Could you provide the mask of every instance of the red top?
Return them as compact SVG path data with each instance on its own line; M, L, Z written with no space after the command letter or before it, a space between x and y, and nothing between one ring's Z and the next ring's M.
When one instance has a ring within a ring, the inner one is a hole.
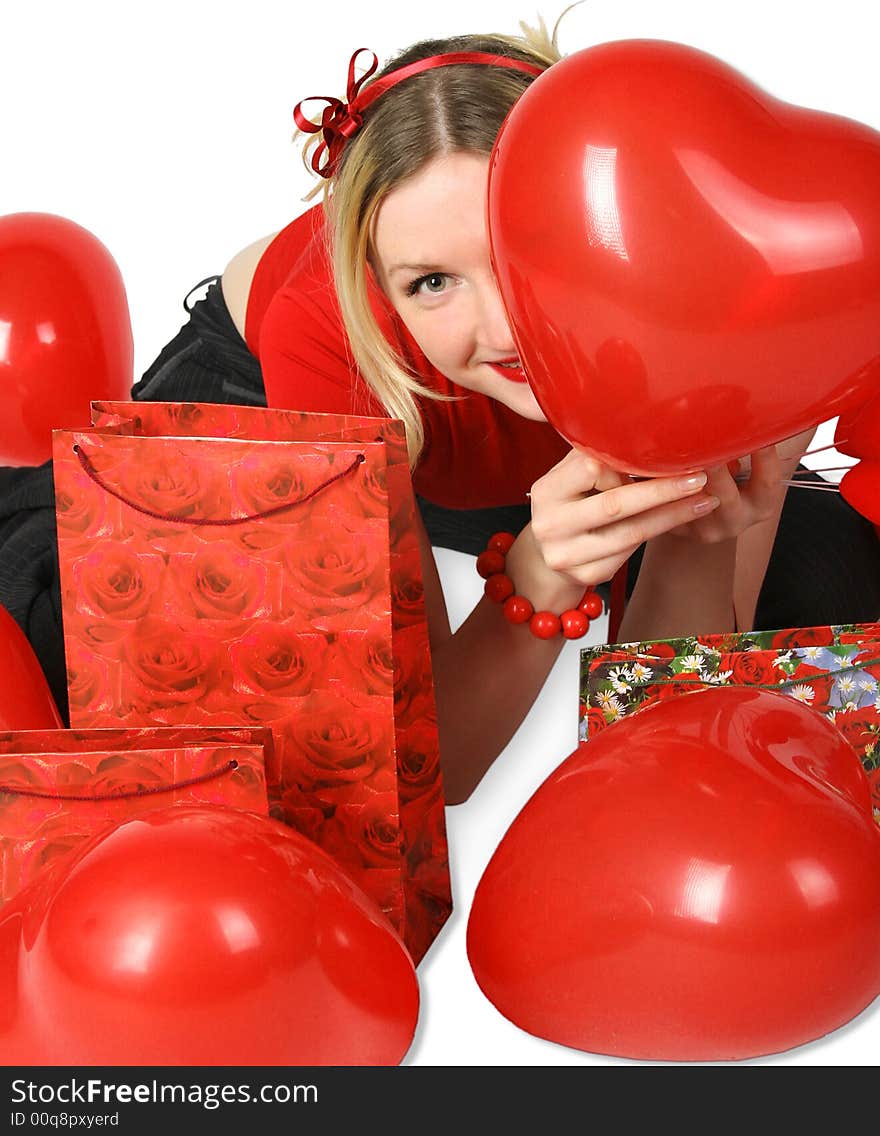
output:
M245 336L249 349L260 359L269 407L388 417L350 359L350 353L339 312L324 235L324 214L320 204L296 219L277 235L259 261L251 286L246 315ZM441 393L459 396L456 401L417 400L425 426L425 446L413 474L415 490L430 501L451 508L476 508L523 503L532 484L567 453L570 447L548 424L525 419L497 401L454 385L427 361L395 312L377 298L373 306L381 330L425 385Z

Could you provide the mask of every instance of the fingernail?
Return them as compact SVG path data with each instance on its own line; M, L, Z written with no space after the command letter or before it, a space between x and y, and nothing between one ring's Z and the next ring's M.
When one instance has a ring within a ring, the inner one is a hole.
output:
M707 481L707 474L704 472L699 472L680 479L677 483L678 488L684 491L696 491L703 487Z
M694 504L692 510L695 515L702 515L712 511L720 504L720 499L714 496L710 496Z

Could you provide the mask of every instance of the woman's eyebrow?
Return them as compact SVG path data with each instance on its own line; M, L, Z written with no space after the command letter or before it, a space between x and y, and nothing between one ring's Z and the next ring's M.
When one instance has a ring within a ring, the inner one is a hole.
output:
M439 271L439 265L436 263L401 263L391 267L387 270L388 276L400 271L423 273L435 271Z

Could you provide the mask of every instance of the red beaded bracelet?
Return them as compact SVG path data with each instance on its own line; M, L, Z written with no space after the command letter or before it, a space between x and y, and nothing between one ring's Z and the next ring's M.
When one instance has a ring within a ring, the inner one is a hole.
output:
M549 611L535 611L530 601L523 596L516 594L514 583L505 572L506 556L516 538L510 532L497 532L489 540L486 549L476 558L477 573L485 579L484 593L495 603L503 604L503 613L508 622L515 624L528 623L532 634L541 639L549 639L561 632L566 639L577 639L583 637L589 628L591 620L602 614L604 607L601 596L592 589L587 589L577 607L563 612L559 615Z

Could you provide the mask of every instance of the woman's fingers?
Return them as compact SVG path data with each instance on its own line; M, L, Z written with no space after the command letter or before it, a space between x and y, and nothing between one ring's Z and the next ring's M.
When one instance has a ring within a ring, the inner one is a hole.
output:
M572 449L566 456L532 486L531 497L533 502L548 500L558 501L567 500L577 500L590 493L606 491L628 483L627 477L578 450Z
M775 445L771 445L755 452L748 457L748 476L738 482L733 482L725 470L710 470L710 483L713 492L721 498L723 503L738 501L748 508L754 509L759 514L765 512L767 507L775 507L784 493L782 460Z
M738 480L731 472L728 466L710 468L705 492L718 498L721 506L704 519L699 518L677 534L708 543L735 538L753 525L774 515L780 507L785 491L782 481L783 464L775 446L769 446L758 451L738 463L740 471Z
M639 546L655 537L707 515L719 506L718 498L697 490L680 499L669 501L651 508L630 512L633 503L628 501L624 504L625 514L620 519L609 522L601 498L608 495L602 494L590 499L593 510L592 514L579 510L580 516L588 522L586 527L542 542L543 557L550 568L558 572L579 576L578 569L584 567L598 579L608 578L600 574L600 566L611 564L610 573Z
M718 498L723 507L733 507L738 505L741 496L742 486L748 482L738 482L736 475L732 473L729 466L726 464L721 466L711 467L707 470L707 479L706 492Z
M783 461L774 445L753 453L751 457L751 467L749 480L740 487L740 491L743 505L749 509L755 520L765 519L774 513L780 506L786 492L783 482Z
M568 573L586 587L591 587L610 580L621 566L637 550L639 544L622 549L613 555L577 566Z
M778 489L781 483L782 465L782 458L777 447L772 445L755 452L751 457L750 475L747 485L752 486L757 486L762 490Z
M546 565L554 571L587 584L609 578L637 547L668 532L703 543L731 539L777 511L784 489L782 485L783 464L775 446L767 446L739 462L670 477L656 477L633 480L574 450L532 487L532 530Z
M622 484L571 503L566 509L564 515L560 512L546 518L543 535L545 539L590 532L599 532L613 525L621 526L624 522L642 516L659 507L693 498L703 490L708 481L706 473L698 472L674 478L653 478ZM682 515L691 516L689 509L686 505ZM559 526L559 531L553 531L554 524Z
M579 579L585 575L593 582L609 577L637 547L656 536L708 514L717 504L715 495L704 492L709 480L706 471L695 471L675 476L633 480L612 470L577 450L570 453L532 487L532 532L546 564L551 570Z

